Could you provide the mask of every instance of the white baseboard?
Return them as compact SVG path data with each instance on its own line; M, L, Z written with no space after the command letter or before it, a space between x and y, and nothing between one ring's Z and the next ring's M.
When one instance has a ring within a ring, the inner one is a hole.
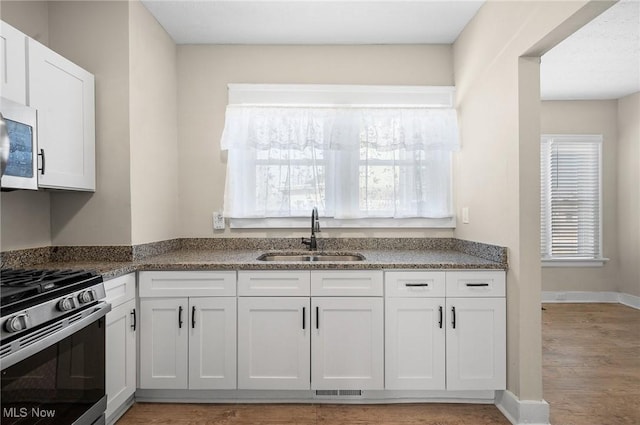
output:
M620 300L619 302L627 306L632 307L636 309L640 309L640 297L629 294L624 293L620 293L619 296L620 296Z
M640 309L640 297L629 294L609 291L603 291L599 292L595 291L591 292L587 291L542 291L542 303L620 303L636 309Z
M513 425L549 425L549 404L544 400L521 400L510 391L505 390L503 391L497 391L495 405Z

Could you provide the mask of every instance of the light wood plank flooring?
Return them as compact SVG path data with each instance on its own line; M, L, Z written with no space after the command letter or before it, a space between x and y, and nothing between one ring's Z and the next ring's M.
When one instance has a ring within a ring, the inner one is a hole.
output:
M403 404L381 405L274 404L158 404L136 403L116 425L140 425L144 424L163 425L292 425L363 425L368 424L391 425L416 425L420 424L441 425L509 425L509 421L505 419L494 405L445 404Z
M543 314L543 395L550 405L551 424L558 425L640 425L640 311L620 304L545 304Z
M543 313L543 365L544 397L551 405L551 424L556 425L640 425L640 311L616 304L546 304ZM439 404L347 405L303 404L275 405L251 404L159 404L138 403L123 416L118 425L164 424L187 425L294 425L360 425L369 424L402 425L426 424L435 425L508 425L509 423L493 405Z

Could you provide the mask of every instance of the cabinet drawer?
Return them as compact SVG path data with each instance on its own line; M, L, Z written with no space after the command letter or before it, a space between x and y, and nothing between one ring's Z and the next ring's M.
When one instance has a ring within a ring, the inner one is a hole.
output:
M445 272L441 271L394 271L392 272L385 272L385 293L387 297L445 297Z
M383 296L383 273L381 270L353 271L311 271L311 296Z
M238 296L310 296L310 271L238 271Z
M130 274L109 280L104 282L106 293L106 301L112 305L112 309L127 301L131 300L135 298L135 273L130 273Z
M504 271L462 271L458 272L446 272L446 297L505 297L505 286L506 280Z
M179 297L202 296L236 296L236 271L148 271L150 272L139 272L140 297Z

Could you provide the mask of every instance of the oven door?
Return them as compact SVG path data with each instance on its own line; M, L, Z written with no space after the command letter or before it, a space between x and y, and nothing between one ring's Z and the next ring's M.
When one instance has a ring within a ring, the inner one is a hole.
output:
M49 424L61 425L72 424L79 425L101 423L106 405L105 384L105 315L110 309L110 304L102 303L93 307L87 312L72 315L11 342L21 345L28 344L24 349L11 353L2 359L1 384L2 409L0 422L4 425L15 424ZM38 333L46 335L30 345L27 338L38 338ZM55 330L61 323L64 328ZM55 331L47 335L50 328Z

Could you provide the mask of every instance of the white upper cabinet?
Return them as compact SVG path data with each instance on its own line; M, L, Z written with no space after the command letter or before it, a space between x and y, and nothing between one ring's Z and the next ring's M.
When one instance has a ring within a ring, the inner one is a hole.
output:
M27 39L26 35L4 22L0 21L0 92L3 97L23 105L26 105L26 60L26 47Z
M89 191L95 191L95 107L94 76L88 72L34 40L28 39L28 105L37 109L39 162L38 185L43 188L66 189Z

